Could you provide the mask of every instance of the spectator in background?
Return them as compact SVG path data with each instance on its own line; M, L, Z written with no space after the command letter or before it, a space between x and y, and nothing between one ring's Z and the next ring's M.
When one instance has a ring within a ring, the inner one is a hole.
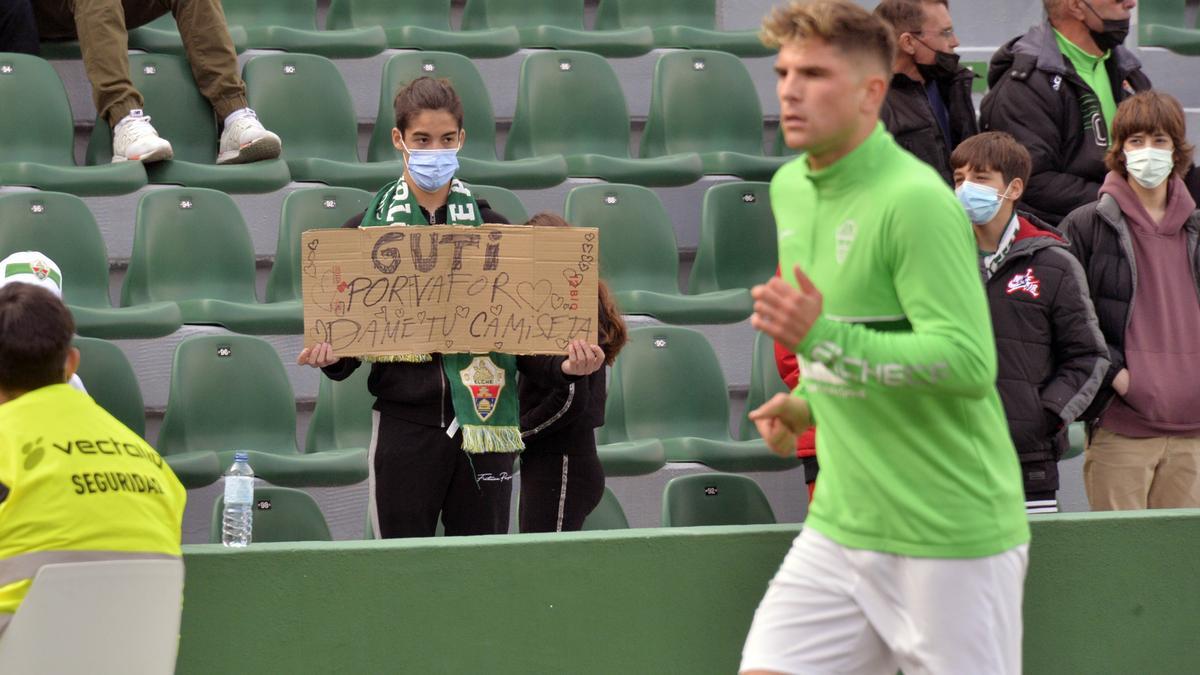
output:
M41 287L51 292L55 298L61 300L63 279L59 267L48 257L38 251L23 251L14 253L0 261L0 287L14 283L25 283ZM72 373L67 383L82 392L86 393L86 388L77 374Z
M605 475L596 450L595 429L603 425L607 390L605 368L601 367L590 375L565 385L549 386L532 378L519 378L520 424L525 447L521 455L521 491L519 501L520 532L580 531L586 518L599 503L604 493ZM626 341L626 326L606 284L599 280L598 342L604 353L604 366L611 366ZM552 213L538 213L529 221L530 225L546 227L568 227L569 223Z
M1122 46L1128 31L1135 0L1043 0L1048 20L1002 46L992 58L988 76L989 90L981 104L980 127L1009 133L1031 153L1033 169L1022 203L1031 214L1055 226L1074 209L1095 200L1105 173L1105 155L1109 147L1110 132L1117 104L1134 93L1151 89L1151 84L1133 53Z
M40 52L37 29L32 6L30 0L0 0L0 52L10 52L25 53L37 56Z
M90 397L64 384L79 364L79 351L70 346L74 328L70 312L51 292L35 284L13 283L0 288L0 566L5 572L0 591L0 630L6 627L28 591L41 564L160 558L180 559L181 521L187 493L167 464L146 442L97 405Z
M948 8L948 0L883 0L873 12L890 24L897 42L897 51L889 93L880 112L880 119L899 145L936 169L947 183L951 183L950 154L960 142L979 132L971 91L975 75L970 69L960 66L956 49L959 45Z
M130 80L128 54L128 31L170 12L175 18L196 84L211 104L219 123L223 124L216 164L235 164L277 158L281 151L280 137L264 128L247 102L244 83L240 77L237 59L219 0L54 0L34 3L37 27L43 40L79 40L85 70L93 88L93 97L98 114L113 128L113 161L135 161L150 162L171 159L174 153L168 140L159 137L143 107L145 102Z
M1200 507L1200 342L1200 254L1197 250L1200 215L1180 176L1191 163L1193 149L1186 139L1184 113L1178 101L1163 93L1143 92L1121 103L1113 125L1113 145L1105 159L1110 169L1101 188L1099 201L1074 210L1063 223L1074 252L1084 267L1112 366L1088 414L1100 416L1089 426L1084 468L1085 485L1092 510Z
M815 425L810 425L798 434L796 446L796 455L801 461L804 471L804 477L807 489L808 497L810 504L814 496L816 479L819 473L819 464L816 454L816 445L815 441L816 433ZM773 342L776 367L779 374L789 391L793 391L798 387L800 378L800 370L797 357L794 351L779 342ZM777 269L776 276L781 276L781 272Z
M1001 132L986 132L964 141L951 156L957 195L973 225L989 302L998 358L997 387L1021 465L1028 513L1057 513L1058 461L1069 447L1066 427L1084 412L1093 399L1108 369L1108 351L1098 324L1081 267L1058 232L1035 217L1015 210L1031 171L1029 153L1008 134Z

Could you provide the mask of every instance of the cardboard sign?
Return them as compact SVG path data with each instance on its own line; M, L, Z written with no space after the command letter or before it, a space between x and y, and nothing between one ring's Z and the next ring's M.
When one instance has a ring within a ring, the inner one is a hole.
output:
M310 230L302 233L302 280L306 346L329 341L338 356L375 356L426 353L482 353L494 351L518 354L564 354L570 339L580 338L596 343L599 239L597 229L488 225L480 227L442 226L400 226Z

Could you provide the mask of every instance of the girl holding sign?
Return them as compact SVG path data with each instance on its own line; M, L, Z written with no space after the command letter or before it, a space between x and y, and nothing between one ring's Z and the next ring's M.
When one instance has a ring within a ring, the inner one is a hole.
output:
M604 472L597 454L595 429L603 425L607 390L605 372L602 368L576 382L549 387L538 381L523 377L519 382L520 420L526 450L521 456L521 488L519 504L519 523L521 532L577 531L602 498L605 484ZM604 353L604 364L611 366L626 341L626 326L606 284L599 280L599 321L598 340ZM567 227L570 223L551 213L539 213L529 221L529 225Z
M376 538L433 536L440 515L447 535L495 534L508 532L514 459L524 447L520 434L516 375L552 386L565 386L600 369L606 357L602 348L577 339L568 345L568 356L516 356L509 354L411 354L367 359L372 362L368 388L374 396L372 437L369 449L370 520ZM398 180L381 188L363 215L353 217L343 227L454 225L472 226L510 222L474 198L454 174L458 166L457 154L465 137L462 102L448 81L422 77L401 88L395 99L396 127L392 131L393 144L404 156L405 170ZM297 363L321 368L334 381L346 380L362 363L358 358L338 358L328 342L302 350Z

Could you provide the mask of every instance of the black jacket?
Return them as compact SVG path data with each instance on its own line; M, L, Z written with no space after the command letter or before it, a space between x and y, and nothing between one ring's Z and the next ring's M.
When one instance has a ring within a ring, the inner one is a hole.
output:
M1107 352L1088 293L1083 271L1077 260L1069 253L1067 244L1056 230L1032 217L1022 216L1018 233L1006 257L986 284L999 365L997 384L1012 438L1021 461L1027 493L1058 489L1056 463L1069 446L1066 426L1080 416L1092 401L1108 369Z
M1079 260L1085 272L1101 330L1105 339L1111 366L1093 403L1083 415L1084 419L1094 423L1115 394L1111 384L1117 373L1125 367L1124 342L1130 319L1134 295L1137 284L1137 272L1129 226L1115 198L1105 193L1098 201L1075 210L1063 221L1063 228L1071 242L1071 251ZM1200 236L1200 212L1195 212L1184 225L1194 280L1200 293L1200 256L1197 249Z
M440 354L434 354L432 362L418 363L377 362L372 364L367 389L377 398L373 408L384 415L427 426L447 427L454 417L449 384L444 373ZM561 372L562 356L518 356L517 365L521 374L550 386L565 386L574 380ZM358 358L343 358L322 370L331 380L339 381L347 378L362 364ZM509 222L504 216L491 209L486 200L477 200L484 222L505 224ZM430 223L446 223L447 206L442 206L431 216L422 206L422 212ZM357 214L342 225L347 228L358 227L365 214Z
M1023 207L1043 220L1056 225L1075 208L1096 200L1098 191L1107 171L1104 160L1108 144L1108 129L1096 97L1058 47L1051 25L1047 21L1001 47L992 58L988 75L989 90L981 104L980 128L1009 132L1029 151L1034 166L1022 200ZM1117 46L1106 64L1116 104L1135 93L1150 89L1152 83L1142 71L1140 62L1127 48Z
M520 414L522 436L526 444L526 453L535 452L554 453L570 455L596 453L595 429L603 424L606 399L606 368L597 371L566 386L547 386L541 381L523 377L519 381Z
M925 93L925 85L899 73L893 75L888 94L880 113L882 122L900 146L936 169L949 184L953 183L950 156L954 148L965 139L979 132L971 91L975 74L969 68L960 68L954 77L936 82L948 110L951 145L947 146L945 137Z

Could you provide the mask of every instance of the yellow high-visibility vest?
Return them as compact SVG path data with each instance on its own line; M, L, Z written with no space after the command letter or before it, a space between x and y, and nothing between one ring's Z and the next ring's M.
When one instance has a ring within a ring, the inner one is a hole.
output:
M187 492L164 460L149 444L102 409L89 396L64 383L41 388L0 405L0 547L0 629L5 625L24 597L39 567L45 564L133 558L180 557L181 525Z

